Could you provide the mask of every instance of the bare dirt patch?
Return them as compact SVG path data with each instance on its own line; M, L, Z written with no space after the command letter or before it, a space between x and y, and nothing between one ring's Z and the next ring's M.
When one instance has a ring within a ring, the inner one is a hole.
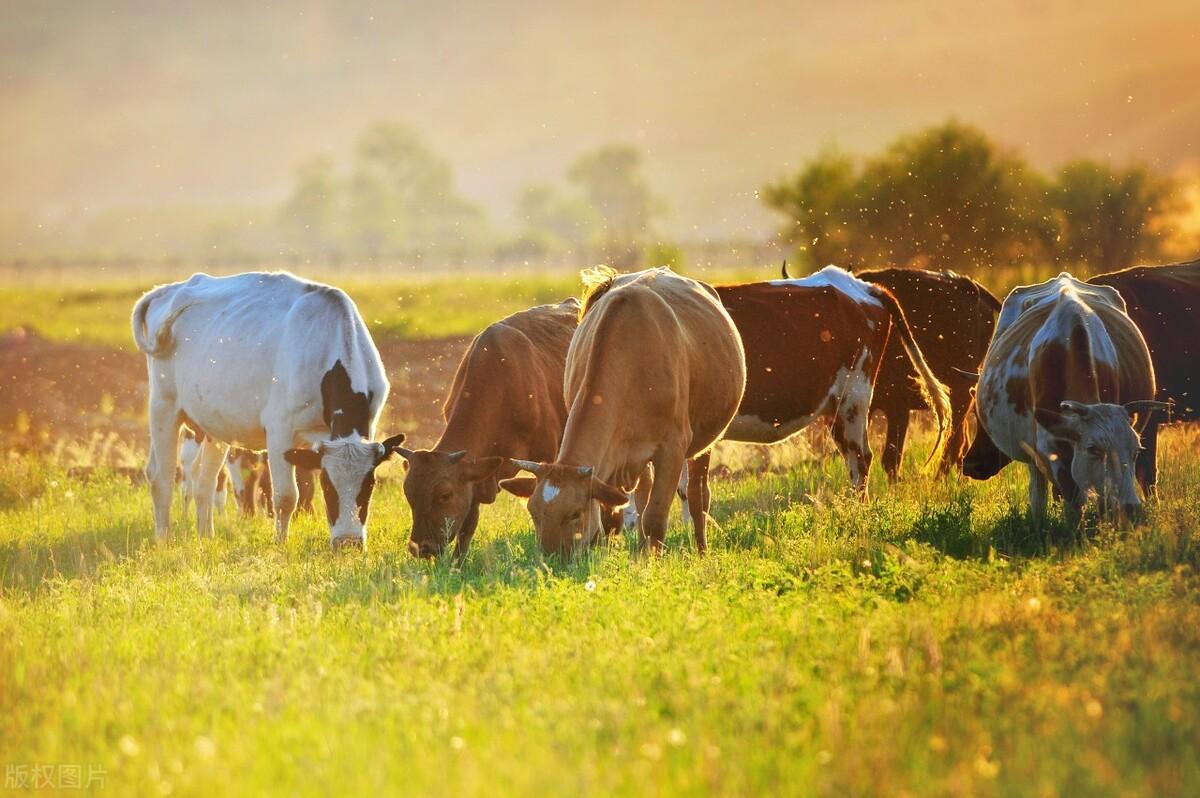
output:
M145 414L147 385L144 356L99 344L62 343L44 339L34 328L21 327L0 335L0 444L8 451L42 451L63 440L75 441L114 434L130 447L144 452L147 439ZM427 446L435 442L442 429L441 406L469 337L432 340L412 340L384 337L377 341L393 391L384 412L381 432L406 432L415 446Z

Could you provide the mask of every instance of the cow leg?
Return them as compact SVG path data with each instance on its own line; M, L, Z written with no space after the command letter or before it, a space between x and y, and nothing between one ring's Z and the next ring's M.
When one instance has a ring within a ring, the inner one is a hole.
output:
M273 519L275 515L273 499L273 485L270 470L268 463L264 460L260 465L258 469L258 480L259 490L262 500L265 514Z
M687 476L685 512L690 512L697 550L701 555L707 551L706 525L711 499L708 482L708 475L711 456L711 452L705 452L687 463Z
M872 395L872 386L865 370L860 367L851 372L847 379L843 395L836 410L832 431L834 441L846 462L854 489L864 500L869 497L867 480L872 459L867 433L868 411Z
M214 532L214 521L213 514L218 472L223 468L228 448L206 437L201 445L191 468L191 477L194 503L196 507L197 529L198 537L211 537Z
M294 467L284 459L284 452L292 446L294 438L291 429L268 429L267 436L268 463L272 490L272 498L275 517L276 539L277 543L286 543L291 518L297 505L298 491Z
M909 423L909 412L907 408L886 407L883 412L886 425L886 439L885 447L882 457L882 464L889 482L896 482L899 478L899 471L903 455Z
M634 490L634 502L639 518L644 514L650 497L654 481L654 472L651 465L647 464Z
M641 515L641 542L643 547L648 545L653 553L661 553L671 506L675 495L679 479L684 463L684 457L679 453L662 453L654 462L654 478L647 503Z
M460 563L465 557L478 525L480 509L479 501L472 501L471 507L468 512L457 536L454 555L456 562Z
M1157 497L1157 444L1158 430L1160 425L1153 415L1140 435L1144 449L1138 453L1135 465L1135 476L1146 498Z
M297 510L302 512L313 513L313 502L315 490L314 472L307 469L297 469L296 474L298 489L298 505Z
M1036 465L1029 463L1029 494L1031 523L1035 531L1040 531L1043 525L1047 506L1048 494L1048 482Z
M175 488L175 479L178 467L179 425L178 410L173 406L158 403L152 394L150 405L150 450L146 471L146 477L149 484L155 521L155 536L160 541L170 537L170 510Z

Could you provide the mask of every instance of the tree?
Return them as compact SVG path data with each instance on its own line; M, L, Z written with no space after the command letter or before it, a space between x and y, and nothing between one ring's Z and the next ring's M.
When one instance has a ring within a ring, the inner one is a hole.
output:
M832 151L823 152L794 177L763 189L764 203L789 217L781 235L807 249L812 267L831 262L850 267L892 264L971 270L998 262L1013 262L1043 251L1053 236L1053 225L1045 205L1045 182L1016 155L1001 150L978 129L952 121L899 139L858 168L850 158Z
M807 255L811 265L818 267L832 263L849 265L857 262L859 256L854 243L860 205L856 196L858 175L856 166L851 157L828 148L807 164L794 177L765 187L762 196L765 205L789 217L790 222L781 232L781 236Z
M328 156L321 156L303 164L297 169L296 186L291 196L286 202L282 212L285 225L297 241L298 247L304 251L326 255L336 249L344 211L342 199L343 187L336 175L333 159Z
M457 193L449 163L431 151L416 132L405 126L392 123L378 123L369 128L360 136L355 149L355 164L350 183L350 221L360 247L373 257L378 257L387 249L415 250L466 244L482 234L483 216L481 209Z
M638 251L650 230L653 218L661 209L661 203L652 193L642 172L642 156L638 150L628 145L612 144L582 155L571 164L567 174L569 181L580 189L591 207L603 222L605 244L609 251L609 257L620 265L631 258L636 259Z
M1102 272L1131 266L1140 258L1151 260L1160 257L1165 239L1161 223L1173 210L1172 203L1177 187L1171 178L1153 173L1145 166L1133 166L1120 171L1104 163L1083 159L1073 161L1064 166L1050 192L1051 202L1058 216L1059 232L1056 253L1059 260L1069 263L1083 262Z
M1051 239L1053 229L1044 207L1045 185L1018 155L1001 150L978 129L953 121L897 140L881 155L869 161L859 181L859 193L864 199L864 228L868 238L867 253L879 262L972 270L999 262L1013 262L1029 257Z
M594 241L600 222L596 214L586 202L575 197L564 195L552 186L541 184L527 186L521 191L516 200L516 214L522 228L522 239L544 251L565 249L578 250Z

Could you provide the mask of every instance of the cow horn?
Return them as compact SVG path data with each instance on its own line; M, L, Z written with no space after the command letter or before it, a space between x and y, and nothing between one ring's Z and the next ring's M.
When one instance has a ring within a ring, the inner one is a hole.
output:
M581 466L577 469L580 476L591 476L594 470L592 466Z
M974 383L978 382L980 378L980 372L973 372L955 367L953 367L953 371L956 372L959 376L969 380Z
M415 454L414 451L406 448L397 446L393 451L400 456L406 460L409 460Z
M785 258L782 263L781 272L781 277L786 280L789 279L789 276L787 268L787 262Z
M1060 410L1067 413L1071 413L1086 418L1090 413L1090 409L1088 405L1072 400L1065 400L1060 403Z
M513 465L520 469L528 471L538 476L542 467L541 463L526 460L510 459Z
M1147 413L1155 411L1170 411L1172 404L1171 402L1163 402L1155 400L1135 400L1137 401L1126 402L1123 406L1127 413L1131 415L1134 413Z
M459 450L448 455L448 462L452 465L457 463L463 459L467 455L467 450Z

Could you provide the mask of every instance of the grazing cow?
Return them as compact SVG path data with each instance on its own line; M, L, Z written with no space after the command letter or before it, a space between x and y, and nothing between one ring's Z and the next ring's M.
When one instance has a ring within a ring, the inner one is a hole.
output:
M1116 288L1125 302L1129 316L1139 328L1149 349L1157 383L1157 400L1170 403L1170 421L1200 422L1200 260L1162 266L1140 266L1091 278L1088 283ZM1010 461L994 444L984 431L980 430L964 462L964 474L977 479L988 479ZM1151 412L1142 433L1143 450L1137 457L1137 479L1144 489L1154 490L1157 480L1157 438L1159 426L1169 420L1163 412Z
M198 475L193 471L203 440L203 434L196 433L184 426L181 430L181 439L179 453L179 467L177 471L177 478L183 502L183 513L187 513L189 504L195 495ZM227 503L227 482L230 476L226 468L222 467L217 474L215 490L212 502L214 508L223 512Z
M889 268L857 272L858 279L887 288L899 301L917 343L933 374L947 387L950 408L949 431L938 470L941 475L960 468L969 440L969 427L974 414L974 381L962 374L979 370L991 338L1000 301L975 280L949 272L935 272L917 269ZM918 384L919 377L899 339L894 336L889 340L874 388L871 410L881 412L885 416L887 435L881 463L890 480L898 479L909 422L910 411L929 409Z
M561 445L553 463L519 460L514 463L536 476L505 479L500 486L529 500L528 507L544 552L567 552L592 543L601 531L600 504L618 508L627 502L627 493L652 463L656 477L641 519L642 541L661 551L670 505L684 462L705 453L723 433L736 412L746 381L745 357L736 329L711 287L661 268L618 276L607 270L585 271L585 281L590 284L581 321L567 354L564 390L569 411ZM693 470L689 488L697 549L707 550L704 513L708 505L696 491L701 487Z
M832 265L808 277L767 282L716 286L717 293L736 325L745 346L748 374L746 391L737 415L724 436L727 440L769 444L786 440L820 417L833 417L833 438L847 465L853 486L865 497L872 455L867 438L867 420L873 387L891 331L894 327L912 366L920 376L927 405L935 408L940 434L949 411L945 388L934 376L895 297L886 289L863 281Z
M161 286L145 294L134 306L131 329L138 348L146 354L150 387L150 458L147 470L159 539L169 536L170 486L177 453L177 430L181 423L206 434L197 461L197 524L200 535L212 535L211 500L218 470L225 460L228 442L266 451L272 476L277 540L285 540L298 495L293 465L320 470L332 544L363 544L375 470L404 439L400 434L380 443L372 441L375 424L389 390L379 354L353 302L343 291L283 273L246 273L226 278L197 274L185 282Z
M1071 514L1077 517L1092 492L1099 496L1104 511L1134 519L1141 507L1134 483L1134 461L1140 444L1132 418L1156 407L1154 372L1144 338L1128 316L1121 295L1112 287L1087 285L1064 272L1048 282L1014 289L1004 301L993 340L986 356L978 386L978 414L983 425L1003 455L1029 465L1031 518L1039 527L1045 512L1048 481L1063 497Z
M272 482L266 453L253 451L233 445L228 452L227 463L230 482L236 502L243 515L252 516L257 513L260 500L266 516L274 516L274 506L272 500ZM315 488L313 472L301 467L296 467L296 477L298 492L296 512L314 512L313 503Z
M572 297L556 305L545 305L518 312L489 326L474 339L460 363L442 411L447 425L439 441L429 450L396 449L408 461L404 490L414 516L409 551L423 557L439 555L453 539L457 558L465 555L477 526L480 505L494 503L501 480L518 473L507 457L542 461L552 459L559 448L567 413L563 397L564 361L579 319L580 303Z

